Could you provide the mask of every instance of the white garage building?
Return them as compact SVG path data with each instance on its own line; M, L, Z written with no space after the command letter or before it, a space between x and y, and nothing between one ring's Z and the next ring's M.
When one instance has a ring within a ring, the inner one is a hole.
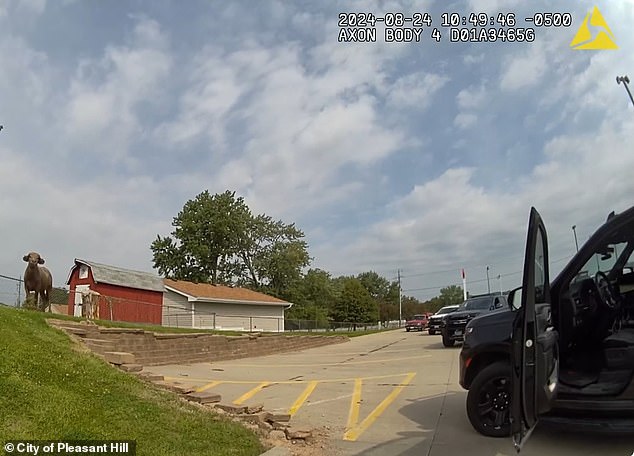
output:
M227 330L280 332L284 331L284 311L293 304L265 294L242 288L164 279L165 289L163 297L162 322L163 326Z

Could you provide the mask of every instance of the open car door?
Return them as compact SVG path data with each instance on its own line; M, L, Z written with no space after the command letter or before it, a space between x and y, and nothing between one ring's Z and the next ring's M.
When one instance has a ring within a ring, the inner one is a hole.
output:
M520 308L516 309L512 338L512 388L511 425L515 449L519 452L524 442L530 435L538 420L539 415L550 410L556 393L559 361L558 350L558 335L551 323L550 288L547 237L544 225L538 212L532 207L529 219L524 265Z

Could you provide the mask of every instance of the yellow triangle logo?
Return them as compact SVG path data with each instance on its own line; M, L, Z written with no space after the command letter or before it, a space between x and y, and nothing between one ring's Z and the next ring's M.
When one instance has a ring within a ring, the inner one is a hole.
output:
M595 6L592 12L587 14L569 46L576 50L603 50L618 49L614 36L607 23L597 7ZM600 28L594 39L589 27L588 22L590 26Z

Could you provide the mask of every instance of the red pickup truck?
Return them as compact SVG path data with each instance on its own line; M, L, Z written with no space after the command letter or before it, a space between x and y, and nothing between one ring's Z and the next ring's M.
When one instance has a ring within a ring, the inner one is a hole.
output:
M426 328L428 321L428 314L427 313L423 314L418 314L414 315L412 319L406 321L405 328L407 332L413 330L422 331Z

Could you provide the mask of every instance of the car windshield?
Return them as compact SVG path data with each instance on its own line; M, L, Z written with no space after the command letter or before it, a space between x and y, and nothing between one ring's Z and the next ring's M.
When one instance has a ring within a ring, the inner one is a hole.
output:
M573 281L595 276L598 271L608 274L612 271L622 253L627 249L627 242L616 242L602 245L581 269Z
M454 306L446 306L444 307L443 307L436 312L436 315L439 315L449 313L453 311L458 307Z
M491 297L483 297L481 298L476 298L470 299L463 303L462 310L484 310L489 308L491 304Z

